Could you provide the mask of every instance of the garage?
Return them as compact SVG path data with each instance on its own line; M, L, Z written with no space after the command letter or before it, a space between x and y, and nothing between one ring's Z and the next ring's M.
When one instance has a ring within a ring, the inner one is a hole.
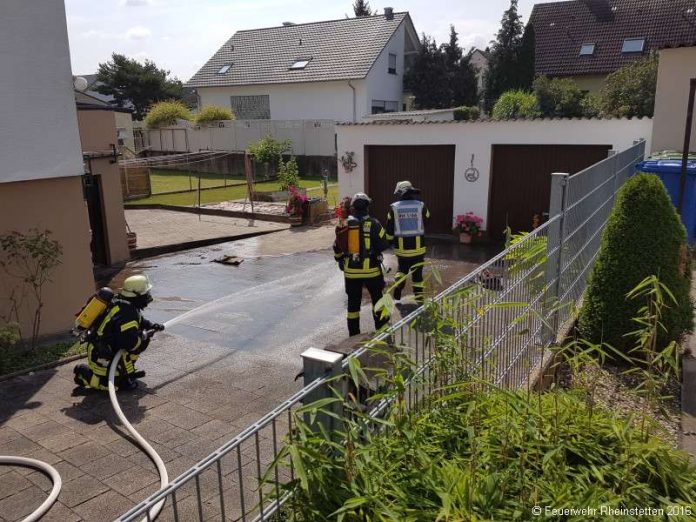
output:
M527 231L531 229L536 215L543 221L548 216L552 173L559 172L574 174L606 158L612 145L493 145L491 169L490 198L487 229L492 238L501 238L507 225L514 231Z
M386 219L388 207L394 200L393 190L397 182L403 180L409 180L422 191L422 199L429 206L431 217L427 233L436 234L450 234L452 227L454 180L455 145L415 145L393 146L371 145L365 147L366 162L365 169L365 184L368 194L373 201L371 214L383 223Z

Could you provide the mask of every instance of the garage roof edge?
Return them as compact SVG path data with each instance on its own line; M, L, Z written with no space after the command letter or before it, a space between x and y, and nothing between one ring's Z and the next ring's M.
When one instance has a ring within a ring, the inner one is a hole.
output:
M620 118L616 117L591 118L583 117L575 118L518 118L500 119L484 118L476 120L444 120L424 121L402 120L384 120L360 122L337 122L336 126L369 126L392 125L411 125L466 124L489 123L516 122L522 122L537 121L541 122L562 121L587 121L618 120L644 120L652 120L652 117L637 117L633 118L627 117Z

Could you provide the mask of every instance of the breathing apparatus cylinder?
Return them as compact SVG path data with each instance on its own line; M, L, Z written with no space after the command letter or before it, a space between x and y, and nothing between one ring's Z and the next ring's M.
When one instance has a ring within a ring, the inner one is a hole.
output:
M360 255L360 220L353 216L351 216L346 220L348 238L347 245L348 251L347 253L351 255Z
M87 302L76 318L75 323L75 328L80 329L88 330L104 312L114 297L114 293L109 287L103 287L96 292Z

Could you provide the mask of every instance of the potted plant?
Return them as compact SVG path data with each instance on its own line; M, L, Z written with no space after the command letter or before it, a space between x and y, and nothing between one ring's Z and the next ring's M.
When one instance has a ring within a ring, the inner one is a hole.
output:
M291 226L300 226L303 222L303 218L307 215L308 197L294 186L292 185L288 187L289 197L286 209L287 214L290 216L290 220Z
M469 244L471 243L474 237L481 237L482 235L481 228L483 223L483 219L472 212L468 212L465 214L456 216L454 228L454 232L459 234L460 243Z
M350 211L351 197L344 197L339 204L335 207L334 212L335 217L339 220L338 227L344 226L346 220L350 215Z

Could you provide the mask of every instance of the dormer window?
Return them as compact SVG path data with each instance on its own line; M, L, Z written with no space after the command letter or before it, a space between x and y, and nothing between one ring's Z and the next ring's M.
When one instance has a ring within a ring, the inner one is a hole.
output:
M581 46L580 52L580 56L590 56L594 55L595 49L595 44L593 43L586 43Z
M389 61L388 66L388 73L391 74L396 74L397 59L397 55L395 54L389 53L388 58Z
M633 39L628 39L624 40L622 49L622 53L641 53L644 51L645 43L645 38L635 38Z
M229 70L231 68L232 64L225 64L218 70L217 74L226 74Z
M291 70L301 70L305 68L308 64L310 62L311 58L300 58L302 59L298 59L288 68Z

